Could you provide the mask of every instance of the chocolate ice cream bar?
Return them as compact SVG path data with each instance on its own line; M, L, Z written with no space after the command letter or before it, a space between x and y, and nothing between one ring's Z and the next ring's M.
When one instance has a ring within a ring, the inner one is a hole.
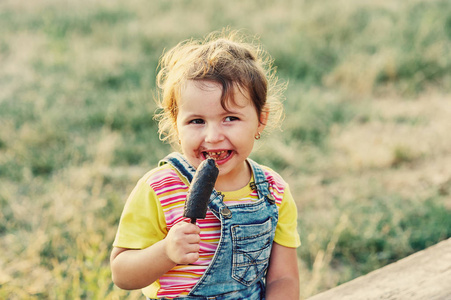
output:
M217 178L219 173L219 171L213 158L208 158L199 165L191 183L186 199L184 211L184 217L187 217L191 219L191 223L195 224L198 218L202 219L206 218L207 206Z

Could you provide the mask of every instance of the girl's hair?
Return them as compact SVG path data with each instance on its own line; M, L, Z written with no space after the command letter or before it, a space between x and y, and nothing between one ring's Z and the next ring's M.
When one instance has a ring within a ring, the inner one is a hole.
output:
M234 88L236 87L243 92L247 91L256 110L258 117L263 110L269 111L269 115L267 127L277 127L282 120L283 108L281 101L282 93L286 86L285 84L280 84L276 76L272 58L263 50L252 42L243 42L244 39L237 30L227 33L224 29L222 32L209 34L204 40L185 40L161 56L159 64L160 69L157 75L157 84L159 91L157 102L159 110L155 117L159 122L159 132L161 140L170 142L174 145L178 141L176 127L176 123L178 111L178 103L184 83L189 80L203 80L216 82L222 86L221 106L226 110L229 102L234 103Z

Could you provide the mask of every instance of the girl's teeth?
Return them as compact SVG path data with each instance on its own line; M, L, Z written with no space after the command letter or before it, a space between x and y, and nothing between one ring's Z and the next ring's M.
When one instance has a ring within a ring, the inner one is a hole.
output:
M217 159L218 159L225 153L227 152L223 150L224 151L212 152L206 152L206 156L210 158Z
M219 155L225 152L226 151L222 151L218 152L210 152L210 155Z

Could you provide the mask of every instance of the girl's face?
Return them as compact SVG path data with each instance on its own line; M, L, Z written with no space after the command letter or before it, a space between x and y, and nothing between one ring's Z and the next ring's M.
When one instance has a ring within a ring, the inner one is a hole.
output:
M245 161L253 149L255 135L262 132L265 125L259 122L259 118L246 90L242 92L234 87L234 97L235 103L228 103L228 111L224 110L221 104L222 86L217 83L208 81L188 81L182 90L181 97L178 104L177 129L182 151L190 163L197 168L201 161L209 157L214 158L219 167L219 174L216 184L218 190L225 191L238 189L246 185L250 178L250 169ZM267 113L262 113L260 118L264 124L267 119Z

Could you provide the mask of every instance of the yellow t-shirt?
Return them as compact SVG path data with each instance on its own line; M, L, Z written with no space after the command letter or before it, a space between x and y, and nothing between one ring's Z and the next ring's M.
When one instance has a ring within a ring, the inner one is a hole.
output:
M181 220L188 186L186 181L171 165L167 164L150 171L141 178L129 197L124 208L115 240L113 244L116 247L135 249L144 249L165 238L170 227ZM195 265L185 266L179 266L169 272L162 278L142 290L145 295L152 298L187 294L201 276L208 266L212 258L220 237L220 222L209 209L206 220L202 220L205 230L201 230L201 240L204 241L205 247ZM277 173L268 168L264 167L267 178L273 186L273 191L279 211L279 216L275 234L274 241L282 246L294 248L300 245L299 235L297 229L297 208L288 186ZM240 203L252 202L258 200L258 195L249 184L239 190L230 192L224 192L224 203L229 206ZM186 282L180 283L180 277L176 281L177 273L183 273ZM205 233L203 238L203 231L208 231L208 241ZM170 291L165 291L165 286L170 287ZM172 283L179 286L175 288Z

